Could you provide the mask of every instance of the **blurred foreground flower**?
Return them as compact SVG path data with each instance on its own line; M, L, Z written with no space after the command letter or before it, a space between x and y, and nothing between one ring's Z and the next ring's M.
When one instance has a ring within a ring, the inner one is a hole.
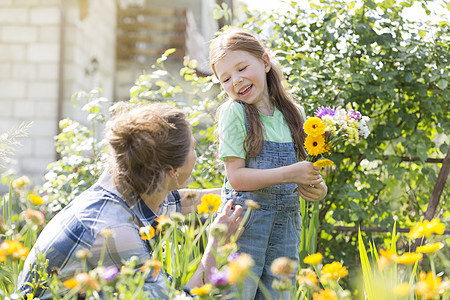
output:
M208 295L212 288L212 285L208 283L207 283L200 287L198 287L192 288L190 292L191 294L199 296L204 296Z
M157 232L163 232L172 226L172 224L174 224L173 220L172 220L168 217L164 215L162 215L155 219L158 223L157 228Z
M278 275L282 277L288 277L292 275L296 272L297 264L296 262L286 257L279 257L273 261L270 267L270 271L271 270L273 274Z
M26 209L24 212L24 216L27 223L35 224L36 225L41 226L45 224L45 215L43 212L30 209Z
M26 186L26 185L30 183L30 179L26 176L23 176L16 179L12 182L12 187L16 189L21 189Z
M228 270L228 275L229 283L232 284L236 284L236 283L241 281L246 278L250 271L250 268L253 266L254 262L250 255L245 253L243 253L239 255L231 255L233 256L231 261L229 262L228 266L229 272Z
M318 283L318 279L316 273L312 270L308 268L306 269L301 269L299 275L297 276L297 280L300 286L305 286L306 288L315 290L318 288L317 283Z
M149 269L153 271L152 277L154 278L160 273L161 269L163 266L161 262L155 259L149 259L141 266L140 271L144 272L145 271L148 269Z
M197 209L199 214L204 213L213 213L217 211L221 204L221 197L220 195L212 194L205 194L201 199L201 204L197 206Z
M319 293L315 292L314 294L313 292L313 300L338 300L338 297L335 291L327 288L327 289L324 290L320 290Z
M441 282L441 277L435 277L430 270L427 275L423 270L419 276L419 281L416 285L415 290L418 295L426 299L432 299L444 293L446 284Z
M0 262L2 263L8 258L6 257L10 257L14 259L24 259L28 256L29 250L28 248L24 246L21 242L14 240L10 240L12 241L5 241L0 244Z
M229 270L228 268L224 268L224 270L219 271L217 268L213 267L212 269L211 267L211 272L209 280L211 283L212 284L217 287L224 287L228 285L228 274Z
M409 296L411 288L409 284L405 282L400 284L395 287L394 286L393 292L396 296L403 297Z
M396 261L397 257L396 253L391 249L387 249L387 250L380 249L380 256L378 262L378 266L381 272L382 271L383 271L386 266Z

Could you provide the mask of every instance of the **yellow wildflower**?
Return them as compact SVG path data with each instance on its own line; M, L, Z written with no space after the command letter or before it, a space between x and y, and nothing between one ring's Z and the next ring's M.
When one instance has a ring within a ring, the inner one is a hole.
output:
M191 289L190 293L194 295L201 296L203 296L208 295L208 294L211 290L212 289L212 285L209 283L207 283L200 287L195 287Z
M249 199L245 201L245 205L248 207L253 209L256 210L260 209L260 206L256 201Z
M444 246L444 244L440 242L436 242L438 243L430 244L429 244L422 246L417 247L416 252L421 253L433 253L443 248Z
M250 271L250 268L253 266L254 262L250 255L245 253L242 253L235 259L231 261L228 265L229 272L228 273L228 280L231 285L233 285L241 281L246 278Z
M419 282L417 282L415 289L416 294L426 299L431 299L439 295L443 294L444 290L444 285L441 281L441 277L435 277L431 271L426 274L423 270L419 276Z
M320 263L322 261L323 257L321 253L314 253L316 254L312 254L304 258L303 262L307 264L316 265Z
M39 226L41 226L45 224L45 216L43 212L30 209L26 209L24 212L24 215L25 219L28 223L35 224Z
M313 293L313 300L338 300L338 297L335 291L332 290L327 288L328 289L322 290L318 293L317 292Z
M300 286L305 285L307 288L312 289L317 289L318 280L317 277L316 273L312 270L308 268L309 269L301 269L299 275L296 277L298 282Z
M303 125L303 128L305 132L308 136L315 137L321 136L325 133L326 125L320 118L316 117L311 117L307 119Z
M423 222L417 222L414 227L412 227L410 231L409 236L411 239L415 239L420 238L424 236L427 238L433 234L433 233L438 234L443 234L445 229L445 226L442 222L441 224L439 219L433 219L430 221L426 220L422 223Z
M297 264L295 261L293 261L286 257L279 257L273 261L270 267L270 271L271 270L273 274L278 275L285 277L289 277L291 275L295 272L296 272Z
M397 257L396 253L391 249L387 249L387 250L380 249L380 256L378 262L378 264L380 271L384 271L382 270L389 264L396 261Z
M233 242L231 242L226 244L221 247L222 252L226 254L230 254L231 252L235 252L237 249L237 244Z
M408 296L411 288L409 284L405 282L400 284L395 287L394 286L393 292L396 296L403 297Z
M16 179L12 182L12 187L16 189L20 189L24 187L28 184L30 183L30 179L26 176L23 176Z
M421 253L411 253L407 252L402 255L398 257L397 256L396 262L400 264L410 265L411 264L415 264L415 263L423 258L423 254Z
M221 196L216 194L207 194L203 196L201 200L201 204L197 206L198 213L213 213L217 211L221 204Z
M43 199L39 196L35 194L31 194L30 193L29 198L33 204L34 203L36 205L40 205L44 203Z
M160 273L161 269L163 266L161 262L155 259L149 259L140 267L140 271L144 272L145 271L150 268L150 270L154 270L153 271L152 277L154 278Z
M152 239L155 235L155 230L151 225L147 225L149 226L141 227L139 231L142 239L144 240L148 240Z
M157 228L157 232L161 232L168 229L174 222L168 217L164 215L162 215L155 219L158 223Z
M311 136L307 136L304 143L305 148L307 151L309 155L314 156L324 153L328 150L325 144L325 138L322 134L322 136L315 137Z
M321 159L319 160L315 162L314 161L314 166L321 168L323 168L327 166L330 166L334 164L334 162L328 159Z
M63 282L63 284L66 288L71 289L75 288L79 284L77 280L74 278L70 278L72 279L69 279Z
M345 266L344 266L339 262L334 261L330 264L326 264L322 269L323 279L326 280L330 278L332 279L339 280L339 279L347 276L348 275L348 271Z
M350 118L347 123L347 127L345 129L348 135L348 142L354 145L358 143L359 140L358 125L355 119Z
M15 240L11 240L9 241L5 241L0 244L0 262L4 262L6 260L7 256L11 256L14 259L24 259L28 256L29 250L28 248L24 246L21 242Z

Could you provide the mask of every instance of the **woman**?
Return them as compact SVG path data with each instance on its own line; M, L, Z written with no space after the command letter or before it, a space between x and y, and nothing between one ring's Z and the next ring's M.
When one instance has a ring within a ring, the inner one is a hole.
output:
M115 266L119 268L134 255L142 263L151 258L151 249L148 243L141 238L138 228L154 224L158 211L182 211L179 193L171 191L186 187L196 160L195 143L190 126L183 112L167 104L158 103L143 106L118 113L106 126L106 137L111 153L108 168L94 185L80 195L54 217L43 230L26 260L18 281L17 291L23 295L33 291L28 284L34 275L32 271L39 253L45 254L49 262L48 270L58 269L60 273L59 278L63 280L69 279L82 269L81 260L76 257L79 250L86 249L93 255L86 257L88 269L93 269L98 265L104 242L103 229L113 230L112 237L108 238L103 266ZM203 276L207 279L211 268L216 263L211 251L219 243L211 236L199 267L188 283L190 287L201 286ZM148 276L144 288L150 298L166 298L167 285L163 274L155 277ZM228 236L237 231L241 218L242 208L232 210L229 204L224 213L219 214L214 223L225 223L229 227ZM51 298L51 294L45 289L38 289L34 296L42 299Z

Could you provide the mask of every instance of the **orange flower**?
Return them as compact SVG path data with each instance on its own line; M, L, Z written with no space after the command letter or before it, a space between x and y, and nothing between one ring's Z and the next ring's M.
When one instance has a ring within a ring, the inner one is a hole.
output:
M151 225L147 225L149 226L141 227L139 231L142 239L144 240L148 240L152 239L155 235L155 230Z
M154 271L153 272L152 277L154 278L160 273L161 269L163 266L161 262L155 259L149 259L141 266L140 271L144 272L145 271L149 268Z
M12 241L4 241L4 242L0 244L0 262L4 262L8 256L10 256L14 259L24 259L28 256L29 252L29 248L22 246L24 245L20 242L15 240L10 240Z
M443 293L445 289L444 288L444 283L441 283L441 277L435 277L431 271L426 274L426 273L422 271L419 276L419 281L416 285L415 290L418 295L426 299L431 299Z
M161 217L155 219L158 223L157 228L157 232L163 232L163 231L168 229L174 222L168 217L164 215L159 216Z
M302 269L300 270L300 274L296 277L298 282L300 286L303 285L310 289L317 289L317 285L318 281L316 273L312 270L308 268L309 269Z
M70 278L72 279L69 279L63 282L63 284L66 288L71 289L75 288L79 284L77 280L74 278Z
M380 250L380 256L378 261L378 265L381 272L387 265L388 265L391 263L396 261L397 257L396 253L390 249L385 250L381 249Z

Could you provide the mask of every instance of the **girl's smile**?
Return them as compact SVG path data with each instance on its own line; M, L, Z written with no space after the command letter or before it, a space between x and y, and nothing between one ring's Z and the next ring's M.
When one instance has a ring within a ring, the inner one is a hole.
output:
M225 91L232 100L239 100L254 105L263 113L272 106L269 96L266 75L271 67L269 58L266 52L260 59L245 51L237 50L229 52L214 65L215 72Z

